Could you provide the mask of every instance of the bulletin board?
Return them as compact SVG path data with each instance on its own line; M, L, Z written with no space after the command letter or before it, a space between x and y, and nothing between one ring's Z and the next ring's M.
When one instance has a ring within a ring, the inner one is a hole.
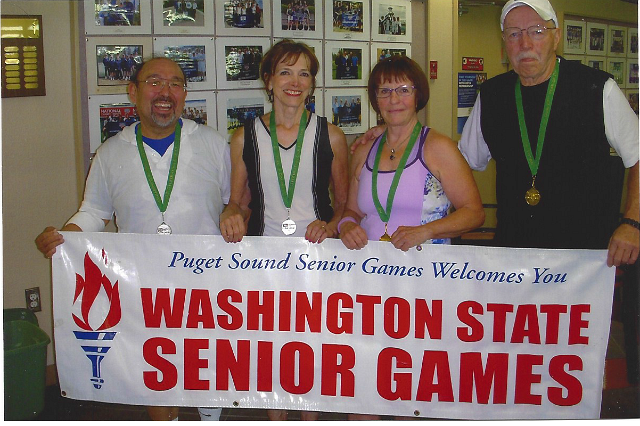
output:
M84 0L79 12L83 35L80 49L87 59L82 65L85 124L85 133L89 139L88 160L105 139L104 124L122 122L129 103L126 93L133 65L153 56L167 56L177 61L187 76L188 97L196 102L184 113L207 118L206 123L225 135L238 125L238 116L268 111L270 107L255 67L240 71L234 61L240 51L249 51L253 56L263 55L277 41L288 38L307 43L318 57L321 66L316 77L317 86L312 103L308 108L320 114L331 112L330 101L337 100L361 108L361 113L349 115L347 120L335 120L346 134L360 133L368 128L372 111L366 98L366 86L369 72L383 53L411 54L411 0L193 0L189 1L135 0L116 2L109 0ZM337 73L335 60L339 55L349 60L348 70ZM104 116L113 111L114 117Z

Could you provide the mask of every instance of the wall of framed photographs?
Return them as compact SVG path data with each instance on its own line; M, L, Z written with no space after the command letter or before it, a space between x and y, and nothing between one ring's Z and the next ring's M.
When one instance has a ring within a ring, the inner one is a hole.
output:
M633 109L638 115L638 85L639 81L638 66L638 28L635 24L597 19L565 14L564 19L564 26L563 55L566 59L579 61L586 65L609 72L624 93Z
M307 43L315 52L320 62L316 92L307 108L327 117L347 134L361 133L379 119L368 105L366 86L369 71L379 59L393 55L410 55L412 39L412 0L135 0L125 1L103 0L84 0L80 11L84 34L81 51L86 57L84 87L89 153L93 154L103 141L137 119L135 108L127 99L126 91L133 66L146 58L163 55L177 61L185 72L188 88L187 104L184 116L214 127L228 138L247 118L268 112L271 108L259 77L259 60L273 44L283 38L290 38Z

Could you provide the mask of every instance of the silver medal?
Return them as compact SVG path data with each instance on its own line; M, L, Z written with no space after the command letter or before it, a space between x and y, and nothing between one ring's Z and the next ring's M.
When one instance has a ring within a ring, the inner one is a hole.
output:
M161 235L168 235L172 233L171 227L168 225L163 221L157 228L157 233Z
M286 219L282 224L282 232L286 235L290 235L296 232L296 223L292 220L290 219Z

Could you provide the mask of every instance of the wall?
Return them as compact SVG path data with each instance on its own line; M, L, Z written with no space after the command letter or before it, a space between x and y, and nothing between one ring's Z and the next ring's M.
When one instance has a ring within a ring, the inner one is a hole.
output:
M562 27L563 14L572 14L595 18L614 20L623 22L638 23L638 5L619 0L551 0L560 21Z
M424 1L414 1L412 3L411 14L413 18L412 27L412 44L411 57L421 66L425 72L428 72L428 53L427 40L425 36L424 37L427 12L427 6ZM428 109L428 105L424 110L420 111L418 115L422 123L427 123L426 117Z
M458 56L454 58L454 70L456 74L462 71L461 60L462 56L480 57L484 58L484 67L489 79L510 69L507 64L502 64L502 42L499 22L503 1L501 5L491 6L469 7L469 13L463 15L458 18ZM563 27L563 14L568 14L626 22L638 22L638 4L632 4L618 0L550 0L559 18L560 29ZM495 164L492 160L484 172L473 172L480 191L483 203L491 205L496 203L495 194ZM494 228L496 224L495 209L491 207L485 208L486 218L483 227ZM454 139L460 139L460 134L453 127ZM451 114L454 124L457 111L453 110ZM454 87L453 94L455 103L458 89ZM557 52L562 54L562 41Z
M454 68L456 74L463 71L461 66L463 56L484 58L484 70L489 78L507 71L507 65L502 63L502 41L499 22L502 6L489 6L469 7L469 13L464 14L458 18L458 56L455 63ZM496 205L495 186L495 164L492 160L484 172L473 172L475 178L478 185L482 200L485 205ZM496 227L495 208L490 207L485 209L486 218L483 227L492 228ZM454 139L459 139L461 135L457 131L457 110L453 110L454 120ZM457 86L453 92L457 97ZM453 97L456 103L457 98Z
M5 1L1 2L2 14L29 14L42 15L43 21L46 96L2 99L3 252L4 259L3 284L4 308L25 307L24 288L40 287L43 311L36 314L40 325L48 335L52 336L52 310L50 261L44 259L34 244L35 237L48 225L60 227L78 207L81 184L84 178L81 161L81 145L78 140L76 90L77 38L75 32L77 25L75 6L73 1ZM48 345L48 365L53 363L53 345Z
M453 125L452 119L456 106L454 102L456 98L452 96L454 85L454 59L457 55L457 0L427 0L426 33L428 58L425 64L425 70L429 76L429 61L438 61L438 78L430 80L430 98L427 108L427 124L450 137L454 136L451 132ZM414 35L414 40L421 38Z

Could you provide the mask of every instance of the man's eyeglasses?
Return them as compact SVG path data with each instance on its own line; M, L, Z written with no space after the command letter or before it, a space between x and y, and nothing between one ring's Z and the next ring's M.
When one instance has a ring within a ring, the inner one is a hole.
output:
M523 32L527 32L528 37L535 41L543 40L548 30L554 30L558 28L549 28L545 26L541 25L537 25L526 28L528 29L522 29L514 27L505 28L503 32L504 36L506 42L516 42L521 40Z
M176 92L185 91L187 87L185 83L181 80L169 80L158 78L150 78L143 81L152 91L162 91L167 84L169 89Z
M410 86L404 85L396 88L380 88L376 89L375 93L377 98L385 98L390 97L392 92L394 92L400 97L404 97L411 96L415 90L415 86Z

